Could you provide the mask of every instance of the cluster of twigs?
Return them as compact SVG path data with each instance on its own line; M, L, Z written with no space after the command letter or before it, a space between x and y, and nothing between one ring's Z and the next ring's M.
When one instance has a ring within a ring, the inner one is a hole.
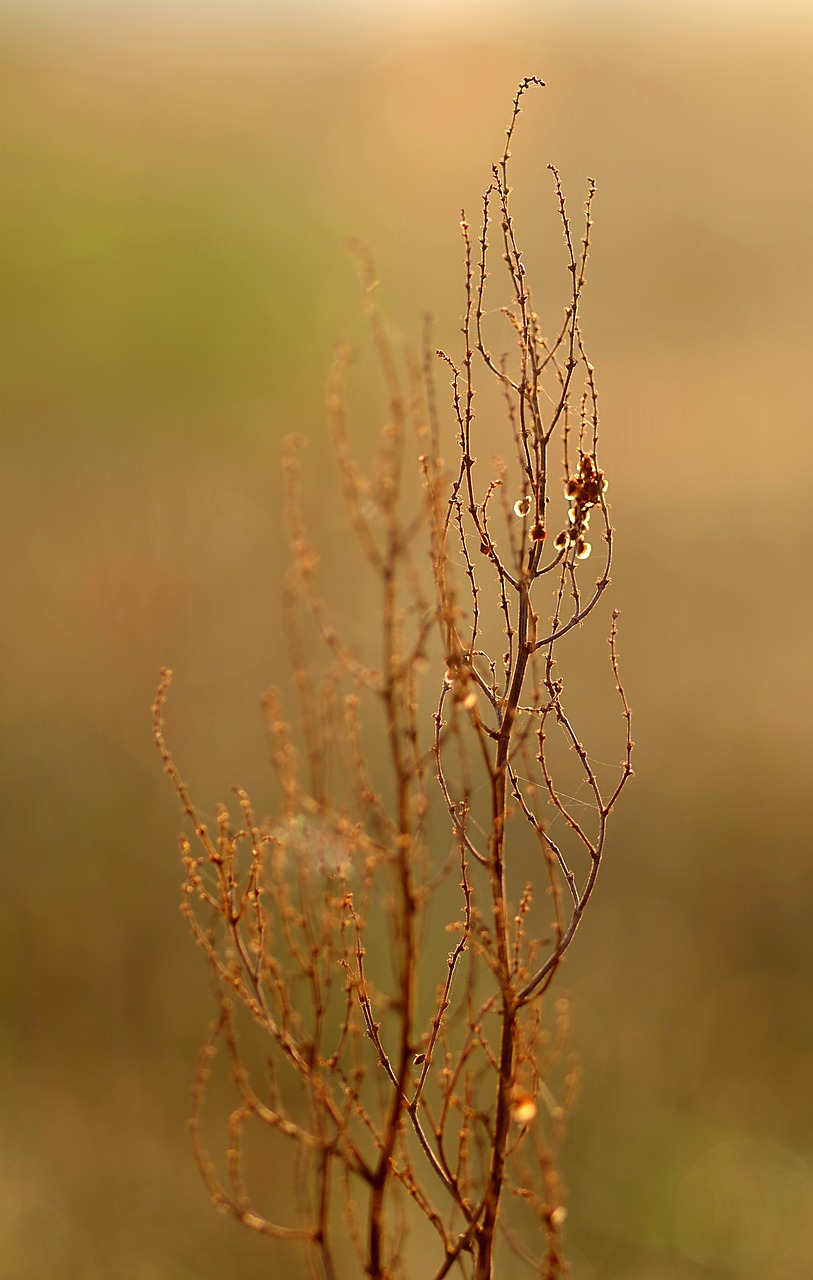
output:
M566 709L558 655L567 638L590 617L609 584L613 538L598 451L598 400L578 318L590 240L591 182L581 242L576 242L557 170L551 168L571 280L563 322L549 338L541 329L515 233L508 177L510 148L528 78L517 90L504 153L485 196L479 240L461 220L467 273L462 362L438 352L451 375L459 463L450 476L444 467L429 348L400 375L377 305L371 265L362 261L371 331L387 391L388 415L372 465L362 470L352 455L344 419L346 351L339 353L328 399L339 473L352 526L379 593L379 656L375 667L335 630L318 584L318 563L301 510L295 444L285 456L293 564L285 594L298 710L292 728L274 692L264 702L280 807L273 820L258 821L246 792L237 791L237 819L221 806L213 826L197 810L164 742L163 710L171 675L165 671L154 708L156 742L195 833L182 839L185 917L207 958L218 996L218 1014L196 1074L191 1125L198 1162L214 1202L255 1231L304 1243L314 1275L494 1277L497 1240L534 1274L551 1279L568 1274L561 1241L566 1208L555 1161L576 1079L566 1057L568 1006L561 998L543 1019L543 1001L595 887L611 812L631 772L630 712L618 675L615 613L610 634L611 669L625 724L625 754L607 786ZM475 453L474 379L477 362L493 377L504 405L511 464L496 463L484 480ZM224 1169L218 1173L204 1143L202 1114L216 1046L224 1045L236 1094ZM277 1169L290 1169L262 1210L247 1186L243 1160L254 1127L269 1131L282 1148ZM486 288L493 235L500 238L511 300L501 311L511 333L512 355L495 356L486 340ZM583 780L577 802L559 782L562 744L576 755ZM320 678L315 677L303 628L309 618L327 650ZM438 974L437 912L447 908L453 944ZM420 487L415 498L405 458L412 438L418 439ZM516 878L529 859L542 870L542 888ZM292 1219L277 1218L288 1183L296 1187ZM434 665L438 670L437 696L426 703ZM547 901L554 921L535 922ZM255 1055L251 1027L263 1043Z

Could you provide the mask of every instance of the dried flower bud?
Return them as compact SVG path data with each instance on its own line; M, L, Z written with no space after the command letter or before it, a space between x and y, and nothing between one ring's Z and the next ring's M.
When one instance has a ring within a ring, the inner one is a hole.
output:
M577 496L579 492L579 482L575 477L571 477L566 481L565 488L565 495L569 500Z
M540 522L535 523L530 530L530 540L533 542L543 542L546 536L546 532L544 527Z
M514 513L517 517L523 518L529 514L531 507L531 500L529 496L525 496L515 502L513 507Z
M515 1087L512 1102L512 1112L514 1120L519 1124L526 1125L535 1117L537 1110L535 1100L525 1091Z
M571 538L569 532L564 530L558 534L554 542L554 545L557 550L563 550L570 545Z
M583 560L588 558L591 553L592 548L590 543L586 542L583 538L579 538L576 545L576 559Z

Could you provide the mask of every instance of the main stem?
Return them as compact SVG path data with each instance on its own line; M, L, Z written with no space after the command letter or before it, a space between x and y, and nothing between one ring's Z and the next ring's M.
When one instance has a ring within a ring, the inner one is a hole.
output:
M505 1171L506 1153L510 1127L517 1011L517 1002L511 974L505 877L505 831L508 785L509 751L513 727L532 647L528 639L531 611L529 591L536 558L532 557L529 575L520 585L517 659L506 701L498 739L492 776L492 809L493 815L490 851L490 871L499 978L501 985L501 1032L493 1146L482 1221L478 1237L475 1280L492 1280L495 1235Z

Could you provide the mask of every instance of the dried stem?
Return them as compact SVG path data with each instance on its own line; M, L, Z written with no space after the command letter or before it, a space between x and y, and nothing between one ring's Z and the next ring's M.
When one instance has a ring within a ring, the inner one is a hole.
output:
M565 699L562 646L594 614L609 585L613 537L600 458L598 392L580 328L596 186L590 181L580 240L568 211L559 172L549 165L564 245L567 300L563 318L547 338L533 301L511 203L510 150L526 92L543 82L531 76L519 85L502 154L484 196L479 236L461 218L465 279L462 357L437 352L450 377L458 462L446 476L427 322L421 358L408 358L404 375L379 309L374 265L356 248L370 333L385 389L385 425L366 466L355 458L347 425L348 349L338 350L327 405L341 488L361 559L377 591L374 653L346 641L332 619L302 503L295 441L284 456L292 562L283 601L297 707L291 725L274 690L263 702L278 798L274 819L257 820L246 792L237 790L236 820L220 805L216 833L204 822L166 746L162 721L171 675L164 671L154 707L155 741L197 842L182 836L184 916L208 963L218 1010L193 1083L191 1128L196 1159L214 1203L257 1232L304 1245L314 1274L335 1280L339 1251L350 1249L371 1280L407 1276L406 1231L417 1217L431 1224L439 1252L424 1272L494 1280L497 1249L510 1249L513 1267L553 1280L569 1275L563 1246L564 1192L555 1165L576 1083L567 1059L568 1003L557 1000L551 1029L544 1001L595 890L612 812L632 771L631 713L619 674L616 612L612 616L609 657L624 728L624 755L611 783L582 740ZM204 1106L218 1046L237 1099L228 1117L226 1159L219 1171L204 1142ZM271 1195L272 1214L245 1180L246 1154L263 1131L278 1151L290 1150L297 1174ZM493 381L506 415L506 456L488 468L477 458L476 388L481 376ZM495 236L505 269L508 302L490 310L488 280ZM436 951L438 911L455 937L443 963ZM605 545L596 577L583 582L596 534ZM486 334L495 316L509 343L504 352ZM313 664L314 636L326 655L320 671ZM573 797L572 761L582 775ZM449 879L459 866L459 898Z

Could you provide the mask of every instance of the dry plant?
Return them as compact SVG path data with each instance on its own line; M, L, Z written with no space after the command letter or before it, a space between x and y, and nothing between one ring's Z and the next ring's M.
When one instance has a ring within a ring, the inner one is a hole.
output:
M539 80L530 76L517 90L504 152L485 194L478 238L462 218L466 286L462 359L437 353L451 377L457 460L449 474L444 466L429 341L401 374L377 306L372 265L361 255L367 313L387 398L387 418L370 469L361 469L351 452L344 416L347 350L338 355L328 399L338 470L353 531L381 596L367 632L379 638L375 664L333 627L301 507L295 443L284 454L293 560L284 598L297 711L288 724L276 692L266 694L265 707L279 802L275 818L260 822L245 791L237 789L237 819L221 806L214 825L204 822L164 743L163 712L171 674L165 670L154 708L156 743L195 833L182 839L185 917L208 962L219 1010L193 1083L192 1135L198 1164L215 1204L255 1231L302 1244L313 1275L373 1277L531 1274L551 1278L569 1275L563 1252L564 1192L555 1163L577 1077L568 1056L568 1003L544 999L581 922L598 877L611 813L631 772L630 710L619 678L613 613L607 671L621 703L623 758L612 772L592 759L566 706L559 654L594 611L609 585L612 545L605 477L598 459L598 400L579 325L595 184L589 185L582 239L575 238L557 170L550 166L569 272L564 317L549 337L534 306L511 211L508 157L524 93ZM485 469L475 456L475 369L497 388L510 462ZM209 1156L203 1109L217 1046L223 1046L234 1091L223 1170ZM510 305L486 312L492 240L499 240ZM496 355L485 336L486 319L506 325L512 354ZM252 1129L273 1136L264 1162L250 1146ZM305 625L325 644L317 676ZM417 468L404 463L415 439Z

